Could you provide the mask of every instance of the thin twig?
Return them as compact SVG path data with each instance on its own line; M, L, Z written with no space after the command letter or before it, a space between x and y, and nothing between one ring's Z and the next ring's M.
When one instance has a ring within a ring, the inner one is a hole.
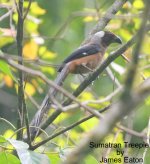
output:
M100 19L98 23L91 32L91 33L92 34L98 31L103 29L112 18L112 16L114 16L116 14L126 1L127 0L116 0L106 12L104 16ZM61 111L56 111L43 123L43 127L45 128L57 118L60 113L61 115ZM80 84L81 88L78 88L73 94L76 98L91 82L89 78L87 81L85 79L84 81L81 85ZM68 100L63 103L64 106L68 105L73 101L69 98ZM90 38L91 34L90 36L82 43L82 45L86 43ZM124 47L123 52L128 48L128 45ZM114 59L113 58L115 58L113 55L112 59L113 62ZM121 54L118 54L118 56L116 56L117 59L117 57ZM103 71L107 66L103 69L102 67ZM121 52L118 53L121 53L122 51L121 49ZM89 81L89 83L86 82ZM99 72L98 75L100 74ZM130 44L129 45L130 47ZM109 62L109 59L108 60ZM84 89L81 89L82 88Z
M31 126L29 127L32 128L37 128L38 129L48 137L50 136L45 132L47 131L45 131L39 127ZM22 128L16 130L10 137L11 138L20 131L21 131L25 129L26 129L26 127L22 127Z
M107 73L110 78L114 84L118 87L122 86L121 85L118 79L117 80L117 76L116 78L109 67L107 67L106 70Z
M129 63L131 62L130 59L129 59L123 54L121 55L123 58L124 59ZM140 74L144 81L146 79L143 73L140 73Z
M52 67L58 69L59 68L61 64L53 64L43 60L39 58L31 59L26 58L18 56L5 53L5 55L6 57L15 61L21 61L25 63L30 63L28 64L32 63L30 64L35 64L43 66L46 66L49 67L47 66Z
M0 118L0 122L1 120L6 122L8 124L14 129L16 129L16 128L12 123L5 119L1 117Z
M71 94L61 87L57 85L52 81L47 78L44 74L40 72L26 67L22 65L16 63L12 60L6 57L5 56L5 55L0 54L0 59L4 60L8 63L15 68L17 68L17 69L32 75L37 76L39 77L49 85L52 87L56 88L56 90L60 91L62 93L66 96L70 98L72 99L70 100L77 102L75 103L79 104L80 107L82 107L91 113L95 114L95 116L99 118L102 116L95 110L94 110L90 107L83 104L78 100Z
M21 117L18 117L17 125L19 130L24 124L24 119L26 124L28 140L29 146L31 146L31 139L29 127L29 123L28 112L26 106L24 91L24 75L22 71L20 70L18 70L19 75L18 88L18 107L19 113ZM17 32L16 38L17 42L17 47L18 55L21 59L23 56L23 34L24 20L23 16L24 12L24 6L23 8L24 1L20 0L19 0L18 5L19 9L16 11L18 11L18 15ZM23 135L23 131L19 131L21 132L17 133L17 139L22 139ZM18 61L18 64L23 65L23 61Z
M82 102L82 103L86 105L91 104L101 104L105 102L109 101L115 96L119 93L121 93L121 92L123 88L124 87L120 87L118 88L110 94L104 98L99 100L89 100ZM66 105L63 109L63 112L67 112L68 111L79 107L79 105L77 104L72 104L67 106ZM56 108L55 105L54 108Z
M127 0L115 0L115 1L111 6L106 12L104 16L100 19L96 25L91 31L88 37L82 44L86 44L88 42L92 35L93 34L97 32L102 30L109 22L119 10L125 3Z
M150 116L149 119L147 131L147 137L146 141L149 146L150 146L150 137L149 139L150 135ZM143 155L143 163L142 164L146 163L144 162L145 160L146 154L148 150L148 148L145 148Z
M32 0L29 0L28 6L26 11L23 17L23 20L25 20L27 16L31 6L32 2Z
M96 70L96 71L89 75L80 85L74 92L73 94L76 98L81 92L82 94L82 91L96 79L97 79L98 76L106 69L108 65L123 53L130 47L135 43L137 36L137 34L131 38L128 42L123 45L117 50L116 51L111 53L108 57L108 58L104 60L101 64ZM66 104L70 104L71 102L71 100L69 99L64 103ZM150 29L150 26L149 27Z
M14 9L10 9L8 12L0 17L0 21L4 20L6 18L12 14L13 10Z
M64 133L69 130L70 130L84 122L94 117L94 115L89 115L91 116L88 116L84 118L83 118L75 123L74 123L71 125L57 132L50 136L46 139L40 142L33 146L32 145L32 150L34 150L46 143L58 136ZM140 133L125 127L119 124L117 125L116 126L116 127L125 132L129 134L134 135L134 136L139 137L143 139L146 139L146 135L145 137L144 133ZM111 106L108 106L104 108L98 111L101 113L102 113L110 109ZM41 132L38 134L41 134L42 130ZM42 125L41 128L43 129Z
M25 93L26 95L33 105L38 109L40 108L40 106L35 100L35 99L26 92Z
M115 124L119 121L126 115L134 109L138 105L143 102L146 97L149 96L150 92L150 78L145 82L141 85L137 91L132 91L134 76L135 78L136 69L137 66L134 65L138 63L138 57L143 40L145 30L146 22L147 22L150 9L149 6L150 5L148 0L145 0L146 4L146 7L144 11L144 16L138 35L140 37L137 41L133 55L133 57L129 71L127 76L127 80L125 82L125 89L120 97L120 101L119 101L115 104L114 104L109 112L106 113L104 119L101 119L101 120L97 126L91 131L89 135L88 135L80 142L79 146L74 149L68 156L64 163L67 164L71 164L69 163L75 164L80 163L84 160L82 159L94 150L89 147L89 143L91 140L95 142L101 142L104 137L111 131ZM132 84L127 84L130 82ZM134 75L132 74L130 73L134 73ZM133 77L130 76L132 75Z
M95 80L105 69L107 66L119 56L123 53L131 46L135 43L137 36L137 34L131 38L126 44L122 45L119 49L114 52L105 60L103 62L98 68L95 72L94 72L82 82L80 86L75 90L73 94L75 97L79 96L86 87L91 84L91 82ZM46 129L49 125L50 124L61 114L61 111L58 111L58 110L54 112L48 119L44 121L43 125L41 127L44 129ZM63 106L67 106L67 105L71 104L72 100L70 98L66 100L63 104ZM148 31L150 28L150 26L148 26L147 29Z
M73 128L86 121L94 117L93 113L92 115L88 116L84 118L79 121L78 121L75 123L74 123L71 125L63 129L58 132L57 132L54 134L50 136L46 139L42 141L41 142L36 144L37 145L32 146L32 150L36 149L42 145L46 143L56 137ZM99 111L99 113L103 113L104 112L110 108L110 106L108 106L103 109ZM44 127L42 126L41 126L42 128Z
M147 21L149 18L149 12L150 14L149 8L146 7L144 12L143 15L143 20L140 28L138 33L136 47L134 49L131 65L130 65L129 69L125 83L125 90L127 90L123 93L126 94L126 92L129 92L129 89L130 91L133 85L134 80L136 73L139 59L140 51L142 44L142 42L144 38L144 34L146 30L146 27Z

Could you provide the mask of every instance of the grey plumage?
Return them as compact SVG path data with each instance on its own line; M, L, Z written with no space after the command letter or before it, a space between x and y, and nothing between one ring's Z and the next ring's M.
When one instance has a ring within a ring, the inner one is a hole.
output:
M109 45L110 44L114 42L121 43L121 41L119 37L108 31L101 31L95 34L94 34L89 43L79 48L66 58L63 62L61 66L58 71L59 73L55 81L54 81L57 85L61 86L63 82L67 76L70 70L69 69L69 64L73 61L78 60L78 62L82 59L80 58L86 57L90 58L91 55L95 56L97 53L97 56L100 52L101 56L99 59L101 60L103 55L104 55L106 49ZM48 93L45 98L38 111L35 115L30 125L32 126L39 127L41 124L43 120L44 114L46 114L49 110L51 106L52 102L51 97L55 97L57 92L57 89L55 88L50 88ZM38 132L38 129L33 127L34 128L30 128L31 139L32 138L33 140L35 136ZM97 63L99 62L94 62ZM82 65L80 66L83 67ZM80 63L82 64L84 63Z

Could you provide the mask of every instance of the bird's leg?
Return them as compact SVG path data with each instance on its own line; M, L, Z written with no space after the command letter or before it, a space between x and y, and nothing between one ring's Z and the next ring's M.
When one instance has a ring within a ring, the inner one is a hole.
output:
M93 72L94 71L85 64L87 63L82 63L81 66L82 66L88 70L89 72Z
M80 72L79 74L84 78L88 77L87 76Z
M85 64L87 63L82 63L81 66L87 69L89 72L88 74L93 72L94 71ZM80 72L79 70L79 74L84 78L88 77L86 76L88 75L84 75L81 70Z

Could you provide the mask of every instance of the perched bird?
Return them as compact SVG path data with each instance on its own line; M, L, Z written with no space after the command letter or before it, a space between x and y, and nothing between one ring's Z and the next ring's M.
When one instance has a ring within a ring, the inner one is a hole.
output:
M54 81L57 85L61 86L63 82L69 73L78 74L83 74L88 73L92 71L97 68L97 67L100 63L101 62L107 48L111 43L117 43L121 44L122 42L120 38L111 32L107 31L100 31L96 33L95 33L90 40L89 43L86 44L82 46L77 49L65 59L58 70L59 73L55 81ZM50 88L49 93L48 93L40 107L40 108L32 120L31 125L32 126L36 126L36 127L40 126L41 123L44 115L50 108L52 101L51 102L51 97L55 97L57 90L54 88ZM33 128L30 129L31 136L35 135L39 129Z

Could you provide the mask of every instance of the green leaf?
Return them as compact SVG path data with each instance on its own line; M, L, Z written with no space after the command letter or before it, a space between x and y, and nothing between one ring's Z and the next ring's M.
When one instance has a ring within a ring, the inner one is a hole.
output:
M10 43L13 43L14 41L14 39L10 36L5 37L7 36L3 36L1 35L0 43L0 47L2 47Z
M14 77L9 66L6 62L1 60L0 63L0 71L1 71L5 74L10 76L13 80L17 82L16 78ZM0 49L0 54L2 54L2 52Z
M0 136L0 143L4 143L8 141L1 135Z
M21 141L16 140L12 139L8 139L9 142L13 145L16 150L20 160L22 164L39 164L43 163L46 164L50 164L49 158L46 155L37 153L32 151L28 150L29 146L28 144Z
M0 70L4 73L9 75L12 76L12 74L8 64L6 62L2 61L0 61Z
M89 155L85 160L85 164L99 164L99 163L93 156Z
M140 9L144 8L144 4L142 0L135 0L133 4L133 8L134 6L136 9Z
M29 147L30 146L26 143L22 141L20 141L13 139L7 139L13 146L16 150L19 149L17 150L22 149L28 149Z
M3 152L0 152L0 164L20 164L20 163L19 159L15 156L11 154Z
M59 164L61 162L60 158L58 154L47 154L52 164Z
M32 151L20 149L18 149L17 152L19 157L22 164L50 164L50 161L48 157L44 154L40 154Z

